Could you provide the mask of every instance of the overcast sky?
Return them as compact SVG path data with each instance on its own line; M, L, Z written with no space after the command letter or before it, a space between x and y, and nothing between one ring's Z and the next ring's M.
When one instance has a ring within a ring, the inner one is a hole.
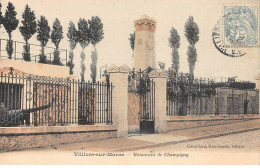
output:
M53 24L55 18L59 19L63 27L64 37L60 45L60 48L69 50L69 43L66 35L68 26L70 20L77 24L79 18L89 19L93 16L99 16L104 24L104 39L97 45L98 57L98 73L100 66L107 64L108 66L112 64L121 65L125 64L132 68L132 51L128 40L129 34L134 31L134 26L133 22L145 14L155 19L157 23L157 28L155 32L155 42L156 62L161 61L166 63L166 70L171 64L171 50L168 44L169 32L172 27L176 28L181 38L181 43L179 51L180 59L180 71L184 72L188 72L187 54L186 56L188 43L184 35L184 24L189 16L193 16L200 30L200 37L199 41L196 45L198 56L198 62L196 63L195 76L202 77L238 76L239 79L253 81L259 65L259 48L254 48L248 49L246 56L238 58L233 58L225 56L218 51L214 46L212 40L212 30L214 26L221 17L223 12L222 10L224 1L196 0L127 0L98 0L94 1L90 0L33 0L29 1L23 0L12 0L17 12L17 17L21 22L21 16L27 3L35 13L38 20L41 14L48 19L49 25ZM79 44L74 51L75 57L75 75L79 76L80 70L79 66L81 49ZM86 58L86 78L89 79L90 65L91 60L90 58L92 47L90 44L85 50ZM23 41L22 36L17 28L13 33L13 40L19 41ZM4 15L8 0L0 0L3 6L2 11ZM7 34L2 26L0 38L7 38ZM30 39L30 43L39 44L35 35ZM50 40L47 45L54 47ZM230 3L235 2L239 1L230 1Z

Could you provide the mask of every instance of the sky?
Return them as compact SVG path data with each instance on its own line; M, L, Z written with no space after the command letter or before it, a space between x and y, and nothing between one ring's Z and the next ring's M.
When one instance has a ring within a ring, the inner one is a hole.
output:
M72 21L77 25L79 18L89 19L93 16L99 16L104 24L104 38L101 42L97 44L98 59L97 70L99 79L99 71L101 66L105 65L109 66L113 64L117 65L121 65L125 64L132 68L132 52L128 38L130 33L134 32L134 22L145 14L157 21L157 27L155 33L155 44L156 62L166 62L166 69L171 66L171 49L168 42L171 27L177 29L181 39L181 43L179 51L180 59L180 72L188 72L187 51L188 43L184 33L184 25L189 16L193 16L195 21L200 29L199 40L195 46L198 54L195 70L195 76L205 78L238 76L238 79L254 81L259 67L259 58L260 52L259 48L253 48L247 49L247 55L237 58L233 58L225 56L216 49L212 41L212 31L214 26L221 17L223 13L223 6L226 4L243 3L250 4L257 1L221 0L212 1L208 0L114 0L22 0L10 0L14 5L17 12L17 17L21 22L21 16L27 3L35 12L37 20L42 15L46 17L51 27L56 17L59 19L63 27L64 37L60 44L60 48L65 49L69 51L69 43L66 35L69 22ZM86 66L86 71L85 78L90 80L90 67L92 46L90 44L85 50L86 58L85 62ZM80 55L81 49L79 44L74 51L74 56L75 63L74 74L79 77L80 71ZM20 41L24 41L18 29L13 32L13 40ZM2 26L0 29L0 38L7 38L7 34ZM6 0L0 0L3 6L2 12L4 15L8 1ZM35 44L40 44L36 39L36 33L29 42ZM54 47L50 40L46 46Z

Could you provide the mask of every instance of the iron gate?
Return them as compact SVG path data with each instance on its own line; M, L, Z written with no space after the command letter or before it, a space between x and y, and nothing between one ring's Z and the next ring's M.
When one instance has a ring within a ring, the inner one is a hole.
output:
M152 79L151 81L148 75L151 70L149 68L143 71L137 71L139 72L132 71L131 75L129 77L129 92L134 92L138 94L139 98L139 110L140 128L140 132L143 133L154 133L155 112L155 84Z

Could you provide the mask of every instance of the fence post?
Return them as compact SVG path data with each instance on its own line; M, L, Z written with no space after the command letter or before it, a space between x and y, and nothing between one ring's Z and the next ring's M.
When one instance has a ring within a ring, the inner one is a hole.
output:
M155 124L155 133L160 133L167 132L167 125L166 106L166 92L167 72L164 70L153 70L150 74L149 72L149 76L155 83Z
M114 125L116 125L118 130L117 135L119 137L124 137L128 135L128 122L127 118L128 108L128 77L130 70L126 65L120 66L113 65L108 68L108 72L110 80L111 83L112 81L113 86L112 93L113 91L112 98L112 120Z

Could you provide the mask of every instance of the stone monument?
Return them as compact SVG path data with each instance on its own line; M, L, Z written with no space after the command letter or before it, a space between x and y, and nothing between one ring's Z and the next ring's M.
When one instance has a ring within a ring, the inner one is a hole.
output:
M139 19L134 22L135 26L136 35L135 36L134 56L134 66L135 70L140 70L138 69L144 70L150 66L150 67L155 68L155 60L154 41L154 34L156 27L156 21L150 18L146 15L144 15Z

